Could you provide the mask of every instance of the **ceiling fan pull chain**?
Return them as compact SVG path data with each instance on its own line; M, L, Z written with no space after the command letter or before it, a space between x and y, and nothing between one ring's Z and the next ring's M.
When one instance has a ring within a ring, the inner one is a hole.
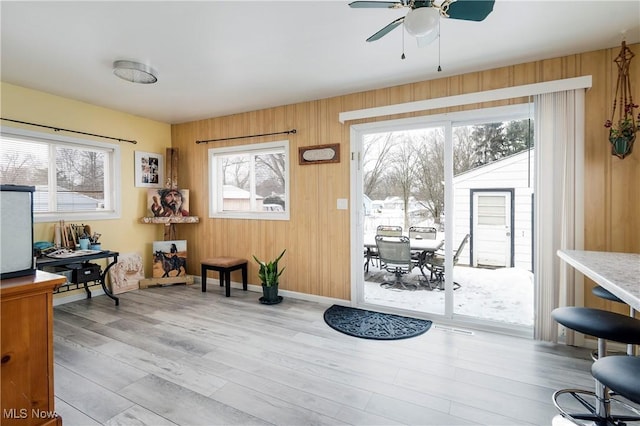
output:
M440 63L441 65L441 41L440 24L440 20L438 20L438 65L437 72L441 72L442 70Z
M403 22L402 40L402 52L401 59L403 60L406 58L404 50L405 48L405 34L404 24Z

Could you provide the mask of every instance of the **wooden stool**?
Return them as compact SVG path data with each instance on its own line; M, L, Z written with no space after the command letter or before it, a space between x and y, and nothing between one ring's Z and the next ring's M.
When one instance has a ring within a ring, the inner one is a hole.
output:
M219 276L220 286L225 285L225 289L226 297L230 297L230 273L235 270L241 269L242 273L243 290L247 292L247 266L248 262L246 259L233 257L222 257L218 257L201 260L202 292L206 292L206 288L207 270L219 271Z

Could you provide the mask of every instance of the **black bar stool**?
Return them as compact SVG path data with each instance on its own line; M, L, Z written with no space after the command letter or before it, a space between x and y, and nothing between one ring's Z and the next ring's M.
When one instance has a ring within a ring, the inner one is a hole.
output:
M598 347L598 360L606 358L606 345L608 340L630 344L640 344L640 320L616 313L592 308L580 307L562 307L553 310L552 317L560 324L568 328L590 336L597 337ZM622 416L611 415L610 408L611 401L605 384L601 383L595 379L595 392L578 389L564 389L556 391L553 395L553 403L563 416L573 421L580 420L586 420L599 422L608 420L617 421L640 420L640 415L636 416L620 415ZM583 413L570 413L562 407L558 401L559 397L564 394L570 394L589 412ZM583 395L594 398L594 402L590 403Z
M592 288L592 294L600 298L611 301L623 304L627 304L625 302L603 287L599 285ZM627 355L634 356L635 354L635 346L632 344L627 344ZM629 316L633 318L635 317L635 312L634 308L630 306L630 311ZM596 360L595 351L592 355L592 359Z
M640 404L640 358L636 357L620 356L609 356L595 362L592 367L591 371L594 378L617 394L626 398L633 402Z

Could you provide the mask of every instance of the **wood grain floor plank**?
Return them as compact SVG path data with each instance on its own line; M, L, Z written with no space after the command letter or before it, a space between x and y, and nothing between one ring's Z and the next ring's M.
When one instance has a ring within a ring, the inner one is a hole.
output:
M63 420L63 424L66 426L99 426L102 424L77 409L73 407L57 397L55 399L55 411Z
M130 366L163 379L174 383L179 386L204 395L208 395L224 385L226 381L214 375L195 368L179 360L175 360L167 359L157 355L123 343L114 341L101 346L99 349L102 353L110 356Z
M122 389L121 394L137 404L152 411L174 423L182 425L256 425L269 424L256 417L175 384L152 375L150 375Z
M73 372L58 364L54 365L55 383L55 396L72 407L98 422L103 423L123 411L131 407L133 403L122 396Z
M394 341L363 340L339 333L324 324L323 314L328 305L287 298L280 305L268 306L258 303L259 293L236 291L227 299L221 291L201 292L199 286L176 285L122 293L119 308L106 295L55 307L54 322L57 402L70 419L63 419L66 426L95 422L114 425L145 424L207 425L214 424L273 424L277 425L336 424L369 425L424 425L429 424L548 425L556 413L549 397L554 390L565 387L593 387L587 350L537 342L522 338L475 331L460 333L436 326L417 338ZM88 393L77 391L86 384Z
M148 373L128 365L118 360L108 356L103 355L101 352L76 344L61 337L56 336L54 346L55 350L54 355L57 364L64 367L73 372L112 391L117 391L148 374Z
M267 393L260 392L229 382L209 397L227 406L233 407L246 413L254 416L272 424L293 425L330 425L343 424L334 418L320 413L316 411L307 409L289 401L277 394L274 395ZM246 402L251 400L251 404Z
M107 426L144 426L148 425L157 426L176 426L176 424L153 412L137 405L135 405L130 408L108 420L105 424ZM65 425L68 425L65 418Z

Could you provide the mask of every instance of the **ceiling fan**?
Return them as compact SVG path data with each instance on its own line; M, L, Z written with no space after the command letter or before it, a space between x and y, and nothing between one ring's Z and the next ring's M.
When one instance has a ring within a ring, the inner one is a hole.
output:
M405 7L410 9L406 16L398 18L365 40L369 42L378 40L403 23L408 33L416 37L418 46L422 47L427 45L437 38L439 17L472 21L482 21L492 12L495 0L445 0L437 6L433 0L365 1L357 0L348 5L353 8L382 8L397 9Z

